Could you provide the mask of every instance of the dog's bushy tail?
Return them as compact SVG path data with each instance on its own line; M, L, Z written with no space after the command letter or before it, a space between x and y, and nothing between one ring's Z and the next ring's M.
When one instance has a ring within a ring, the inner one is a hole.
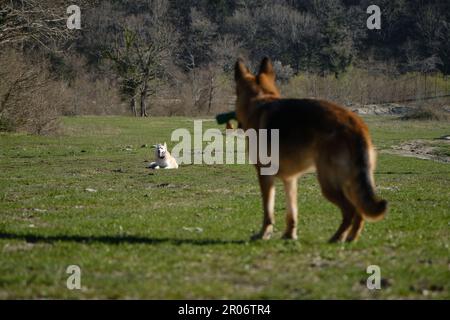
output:
M350 200L359 210L366 221L378 221L384 218L384 216L387 211L388 203L387 201L376 197L372 181L372 175L370 162L369 149L368 145L363 136L357 139L355 152L356 160L356 165L357 171L350 185Z
M383 199L378 199L375 194L373 187L369 179L367 172L360 172L356 178L353 185L352 184L353 203L361 212L365 220L370 221L378 221L384 218L384 216L387 210L387 201Z

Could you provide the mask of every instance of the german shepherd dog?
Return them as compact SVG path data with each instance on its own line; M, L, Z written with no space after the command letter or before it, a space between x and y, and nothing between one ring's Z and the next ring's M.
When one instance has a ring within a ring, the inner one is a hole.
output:
M272 63L268 58L263 58L257 76L253 75L240 59L235 63L236 99L236 114L238 122L243 129L279 129L279 171L274 175L261 175L262 166L258 161L256 165L263 203L264 218L261 231L252 237L256 239L269 239L273 233L275 192L274 181L276 176L284 182L287 204L286 228L282 238L297 239L297 180L302 174L315 168L323 195L340 208L343 218L342 222L335 234L331 238L329 242L352 241L358 238L363 228L364 221L377 221L382 219L387 209L387 201L375 197L373 174L376 156L366 124L354 113L332 102L316 99L282 99L275 83L275 74Z

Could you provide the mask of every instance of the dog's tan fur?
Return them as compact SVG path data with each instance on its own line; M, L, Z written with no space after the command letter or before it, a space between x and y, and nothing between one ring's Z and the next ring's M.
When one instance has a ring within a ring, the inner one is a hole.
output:
M323 195L340 208L343 216L342 223L330 241L352 241L357 239L363 227L364 220L376 221L382 219L387 209L387 201L376 198L373 186L373 172L375 165L375 153L366 124L354 113L336 104L324 100L308 99L282 99L275 83L275 75L272 64L268 58L263 58L258 75L253 75L244 64L242 60L238 60L235 66L235 74L237 98L236 107L237 118L243 129L279 129L279 170L275 176L262 175L260 173L261 164L256 164L263 202L264 217L262 229L254 238L269 239L273 231L275 194L274 183L275 177L279 177L283 181L287 202L286 228L283 238L297 239L297 180L300 175L312 169L316 169Z

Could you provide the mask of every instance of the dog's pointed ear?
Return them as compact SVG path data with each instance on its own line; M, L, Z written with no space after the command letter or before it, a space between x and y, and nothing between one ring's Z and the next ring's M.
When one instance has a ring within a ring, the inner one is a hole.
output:
M260 65L260 67L258 75L264 74L268 76L268 77L275 78L275 72L270 58L266 57L264 57Z
M242 58L238 58L238 59L235 64L235 80L237 81L241 79L250 73L248 68L246 67Z
M164 146L167 150L167 145L165 141L164 144Z
M152 145L151 148L156 148L157 147L156 143L155 145Z

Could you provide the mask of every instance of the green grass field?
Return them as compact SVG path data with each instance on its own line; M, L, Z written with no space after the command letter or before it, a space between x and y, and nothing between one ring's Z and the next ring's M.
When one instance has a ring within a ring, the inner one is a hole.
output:
M169 141L172 130L180 127L193 128L192 118L177 118L76 117L62 119L62 134L47 137L8 133L0 135L0 298L163 298L311 299L450 298L450 164L380 153L375 177L380 195L390 201L390 211L384 221L367 225L360 240L351 244L328 244L327 240L334 233L341 219L338 209L323 198L314 174L304 175L299 184L299 241L285 241L280 239L284 224L284 197L281 184L277 184L277 228L273 240L250 242L250 236L259 229L262 218L259 190L254 168L250 165L186 165L177 170L147 170L144 161L153 159L153 149L140 145L167 141L170 148L175 144ZM388 117L366 118L376 146L382 151L402 142L415 139L433 139L450 133L449 123L401 121ZM81 290L68 290L66 267L77 264L82 269ZM379 265L383 281L381 290L367 290L368 265ZM204 127L215 127L214 121L204 122Z

